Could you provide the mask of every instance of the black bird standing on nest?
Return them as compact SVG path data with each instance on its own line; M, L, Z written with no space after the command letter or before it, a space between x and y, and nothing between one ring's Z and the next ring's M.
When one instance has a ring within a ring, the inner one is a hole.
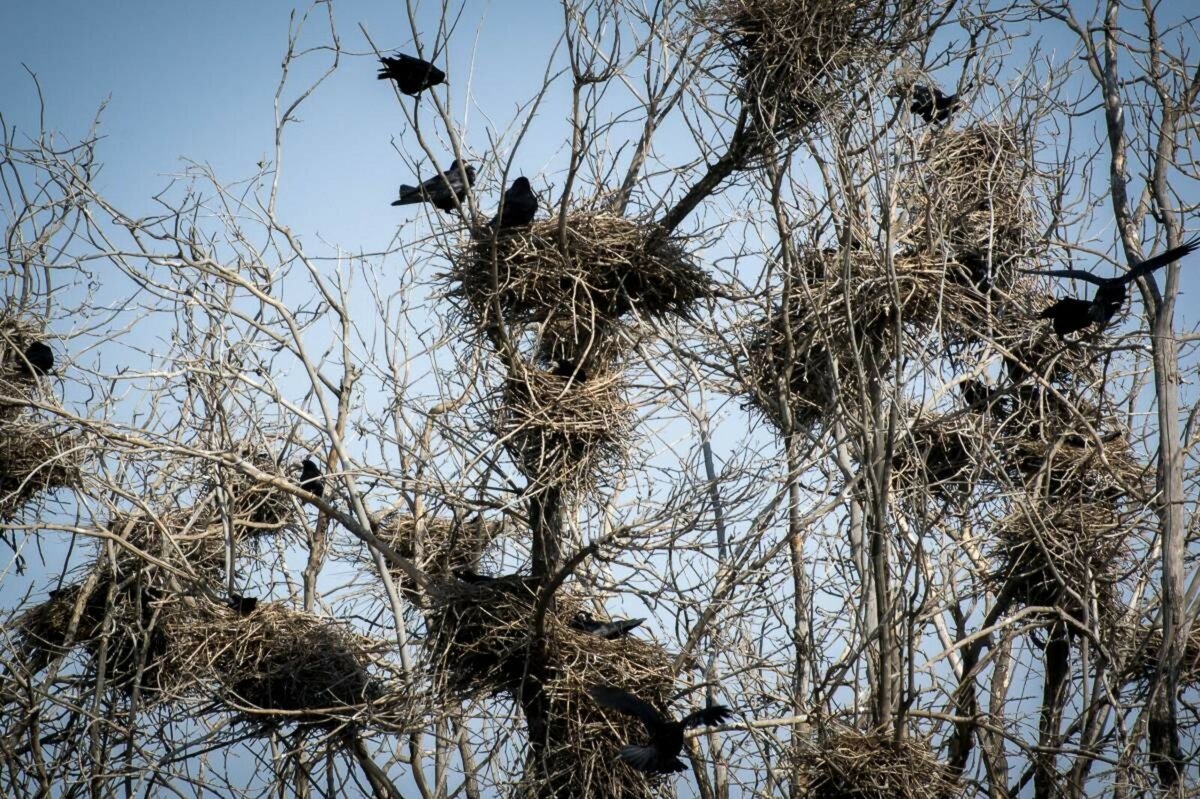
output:
M1165 266L1200 248L1200 236L1195 236L1184 243L1133 265L1125 274L1112 278L1102 278L1084 270L1067 269L1047 270L1020 270L1025 273L1030 274L1078 279L1092 283L1098 286L1095 296L1090 300L1069 297L1061 298L1039 314L1039 318L1052 320L1055 333L1060 337L1085 329L1095 323L1102 328L1109 323L1125 302L1129 284L1161 267Z
M401 53L390 56L384 56L379 59L381 64L377 78L381 80L392 79L403 94L414 96L426 89L445 82L445 73L432 64L421 59Z
M574 629L608 640L612 640L626 636L634 629L644 623L645 618L620 619L604 622L595 619L591 614L584 611L578 611L572 619L569 626Z
M588 374L582 367L578 366L572 361L568 359L556 359L553 368L550 370L552 375L568 379L573 379L579 382L585 382L588 378Z
M256 597L246 597L239 594L231 594L226 601L226 605L241 615L248 615L254 612L257 606L258 600Z
M596 685L588 689L591 696L600 704L641 719L651 741L645 745L628 744L620 749L619 757L634 768L649 773L667 773L684 771L687 767L678 757L684 745L684 731L690 727L718 725L731 715L730 709L721 705L713 705L693 711L678 721L666 717L651 705L618 688Z
M538 197L532 190L529 180L522 175L514 180L510 188L505 191L501 208L498 214L488 223L493 230L526 225L531 223L538 209Z
M905 87L897 86L888 95L895 98L911 97L910 111L923 119L925 123L944 123L961 105L960 94L946 95L937 87L930 87L923 84L916 83Z
M454 212L465 197L468 189L474 184L476 172L473 166L466 165L460 170L460 162L455 160L446 172L426 180L417 186L401 185L399 193L399 199L391 203L392 207L418 203L428 202L441 211L448 213Z
M25 349L23 359L19 366L20 373L27 376L44 375L52 371L54 364L54 355L50 347L41 341L33 341Z
M301 463L301 472L300 487L318 497L322 497L325 489L322 473L317 465L310 458L305 458Z

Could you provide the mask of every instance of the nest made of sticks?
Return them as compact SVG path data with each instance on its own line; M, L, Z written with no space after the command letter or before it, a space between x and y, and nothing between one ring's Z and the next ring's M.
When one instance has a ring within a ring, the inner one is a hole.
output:
M28 370L24 357L25 351L32 342L41 340L43 336L43 327L41 323L28 318L0 311L0 395L27 396L35 377ZM0 403L0 420L15 418L20 412L21 408L19 404L8 405Z
M1112 647L1121 659L1127 674L1136 679L1148 681L1154 678L1163 662L1162 653L1163 636L1161 626L1144 622L1119 624L1112 627ZM1181 683L1194 686L1200 683L1200 625L1193 624L1186 639L1182 641L1183 658L1180 664L1179 679Z
M374 534L390 546L400 555L411 560L425 573L436 576L445 576L461 570L477 571L481 557L493 541L505 534L506 526L503 520L491 520L478 516L468 519L450 518L428 515L419 520L410 514L396 511L377 519L373 525Z
M988 476L981 452L987 441L981 418L974 414L952 413L916 421L897 444L893 462L893 477L905 496L914 492L918 500L929 490L946 501L961 504L968 498L977 484Z
M189 684L207 693L206 686L219 683L224 690L224 699L231 708L256 721L324 723L357 718L368 710L367 705L382 694L381 687L367 671L374 643L330 620L287 608L280 603L260 603L254 611L244 615L224 606L205 602L198 610L171 628L170 668L189 677Z
M1041 230L1032 194L1035 171L1029 139L1015 124L977 124L963 129L946 129L923 141L917 165L902 178L898 194L908 222L902 240L914 249L979 258L991 253L993 262L1004 265L1030 256Z
M1116 586L1127 570L1128 550L1125 542L1130 533L1120 514L1107 502L1065 502L1051 500L1019 509L999 521L992 529L991 553L995 568L989 577L996 593L1009 595L1018 605L1055 608L1081 624L1095 625L1109 622L1119 616Z
M734 57L738 82L737 92L743 104L752 110L761 130L782 137L798 132L884 67L901 50L924 35L924 5L910 0L715 0L700 7L700 22L711 31Z
M557 330L557 340L584 343L595 339L608 323L635 311L646 318L687 317L699 301L713 294L711 278L688 254L681 239L662 235L653 224L603 212L578 211L568 215L560 231L560 218L536 221L529 226L494 233L488 229L478 230L447 273L451 297L461 299L460 311L468 323L485 332L494 328L497 309L505 325L514 328L546 324Z
M58 426L27 419L0 421L0 522L10 521L21 508L40 493L79 485L82 478L81 466L87 456L83 438Z
M282 531L293 521L296 513L296 506L292 495L288 492L235 469L224 469L224 488L228 493L230 511L237 538L252 538L274 534ZM273 477L287 479L287 475L278 461L265 451L258 451L251 455L244 454L255 468ZM245 453L252 451L246 448Z
M961 788L947 766L937 760L927 742L905 737L898 740L892 733L876 733L839 729L822 735L814 742L800 741L795 751L795 768L802 787L800 795L813 799L948 799L961 793Z
M625 454L633 429L634 407L625 399L623 382L617 374L592 374L581 380L529 368L507 379L492 400L491 418L494 431L523 474L540 485L554 485L576 490L586 490L595 484L606 468L617 464Z

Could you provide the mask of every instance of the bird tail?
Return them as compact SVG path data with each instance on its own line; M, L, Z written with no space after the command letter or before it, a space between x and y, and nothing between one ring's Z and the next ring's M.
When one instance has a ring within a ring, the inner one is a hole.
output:
M391 203L392 206L399 206L421 202L421 193L419 187L412 186L404 184L400 186L399 195L399 199Z

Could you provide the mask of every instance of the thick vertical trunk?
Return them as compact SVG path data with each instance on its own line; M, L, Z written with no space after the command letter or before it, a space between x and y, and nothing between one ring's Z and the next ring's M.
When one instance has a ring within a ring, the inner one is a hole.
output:
M1044 653L1045 668L1039 736L1039 751L1036 756L1034 780L1034 799L1055 799L1060 793L1056 762L1056 750L1059 744L1059 734L1070 672L1070 640L1065 625L1056 623L1051 629Z

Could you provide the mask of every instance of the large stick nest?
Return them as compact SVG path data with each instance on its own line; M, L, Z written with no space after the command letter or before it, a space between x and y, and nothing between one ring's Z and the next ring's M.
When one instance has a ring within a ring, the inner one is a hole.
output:
M559 218L537 221L528 227L502 231L497 235L488 230L479 230L455 261L447 277L451 285L450 296L464 300L459 309L466 320L484 332L495 330L497 310L505 325L519 329L536 324L551 332L556 346L567 350L566 342L573 342L577 351L603 334L607 325L634 311L647 318L686 317L700 300L713 294L709 276L689 257L680 239L664 236L653 225L606 213L576 212L569 215L561 232ZM570 351L551 356L573 359Z
M923 141L918 165L906 174L900 186L900 202L907 215L907 227L902 240L918 250L955 253L962 257L986 258L990 251L993 261L1002 266L1029 256L1041 229L1031 193L1035 170L1028 138L1016 126L1004 124L981 124L959 130L947 129Z
M1163 662L1162 644L1163 643L1162 627L1143 623L1113 625L1112 632L1113 646L1125 667L1126 673L1135 678L1148 681L1154 678ZM1193 624L1186 639L1181 642L1183 655L1179 671L1179 682L1191 685L1200 684L1200 625Z
M13 519L19 509L43 492L80 485L82 473L80 466L88 455L81 436L70 433L58 426L26 419L0 421L0 523Z
M169 661L173 670L188 675L191 686L206 692L206 686L219 683L224 690L223 698L230 708L258 721L325 723L355 719L369 715L372 725L404 727L399 708L373 706L384 695L382 686L367 672L376 643L352 633L335 622L291 609L277 603L260 603L252 613L243 615L221 605L206 603L171 627Z
M1052 500L1019 510L998 522L993 529L992 556L996 569L989 577L997 593L1007 593L1016 603L1027 606L1055 608L1082 624L1092 626L1118 618L1116 586L1128 567L1125 541L1129 534L1128 524L1107 502L1064 502Z
M795 752L795 768L802 786L801 795L814 799L947 799L960 793L961 789L948 768L937 760L927 743L906 738L898 740L893 734L869 733L842 729L823 735L817 742L800 742Z
M521 374L508 378L493 401L491 416L494 430L522 473L531 480L543 485L556 485L570 489L585 490L595 484L606 468L618 463L625 453L633 427L633 406L625 400L622 382L617 375L593 374L584 379L566 377L534 369L524 369Z
M961 505L968 499L976 485L988 476L985 464L981 462L980 451L986 438L981 419L975 414L954 413L916 421L897 444L893 462L893 475L904 496L920 502L928 490L948 502Z
M29 344L42 338L43 325L35 320L11 314L6 311L0 311L0 396L20 397L29 395L35 378L28 373L24 359L24 354ZM0 404L0 420L15 418L21 412L21 404Z
M293 496L286 491L235 469L223 469L223 485L229 496L229 507L236 536L240 538L253 538L281 532L295 520L296 506ZM256 469L271 476L286 479L287 476L278 461L265 451L258 451L248 458ZM250 453L250 449L244 448L243 453Z
M467 520L424 515L420 520L409 514L393 512L377 520L373 527L376 536L392 547L398 554L415 562L419 569L430 575L443 576L462 570L477 571L481 556L493 541L505 534L505 523L501 520L489 520L479 517Z
M797 132L871 75L881 70L898 52L925 34L923 23L926 5L912 0L715 0L700 9L700 21L716 35L735 59L740 100L751 109L762 130L781 136Z
M537 583L531 578L512 575L474 584L450 579L436 584L428 594L427 641L435 672L446 680L444 688L454 693L507 693L522 702L522 691L537 684L549 703L547 745L531 746L532 763L518 791L520 795L545 795L546 785L571 786L571 795L584 797L653 796L650 780L616 760L621 745L644 739L644 729L637 719L601 709L587 693L589 685L616 685L664 708L674 684L670 661L663 648L631 635L609 641L572 628L569 622L581 606L578 600L559 592L545 613L541 638L537 637Z
M890 262L867 250L810 250L801 251L786 308L782 304L757 323L748 346L742 377L748 399L781 429L786 429L782 394L787 396L794 425L814 424L830 411L838 395L853 403L860 390L859 366L874 363L882 376L890 363L898 331L922 333L937 325L958 335L975 335L989 310L985 299L973 285L948 280L943 261L921 256L897 257Z

